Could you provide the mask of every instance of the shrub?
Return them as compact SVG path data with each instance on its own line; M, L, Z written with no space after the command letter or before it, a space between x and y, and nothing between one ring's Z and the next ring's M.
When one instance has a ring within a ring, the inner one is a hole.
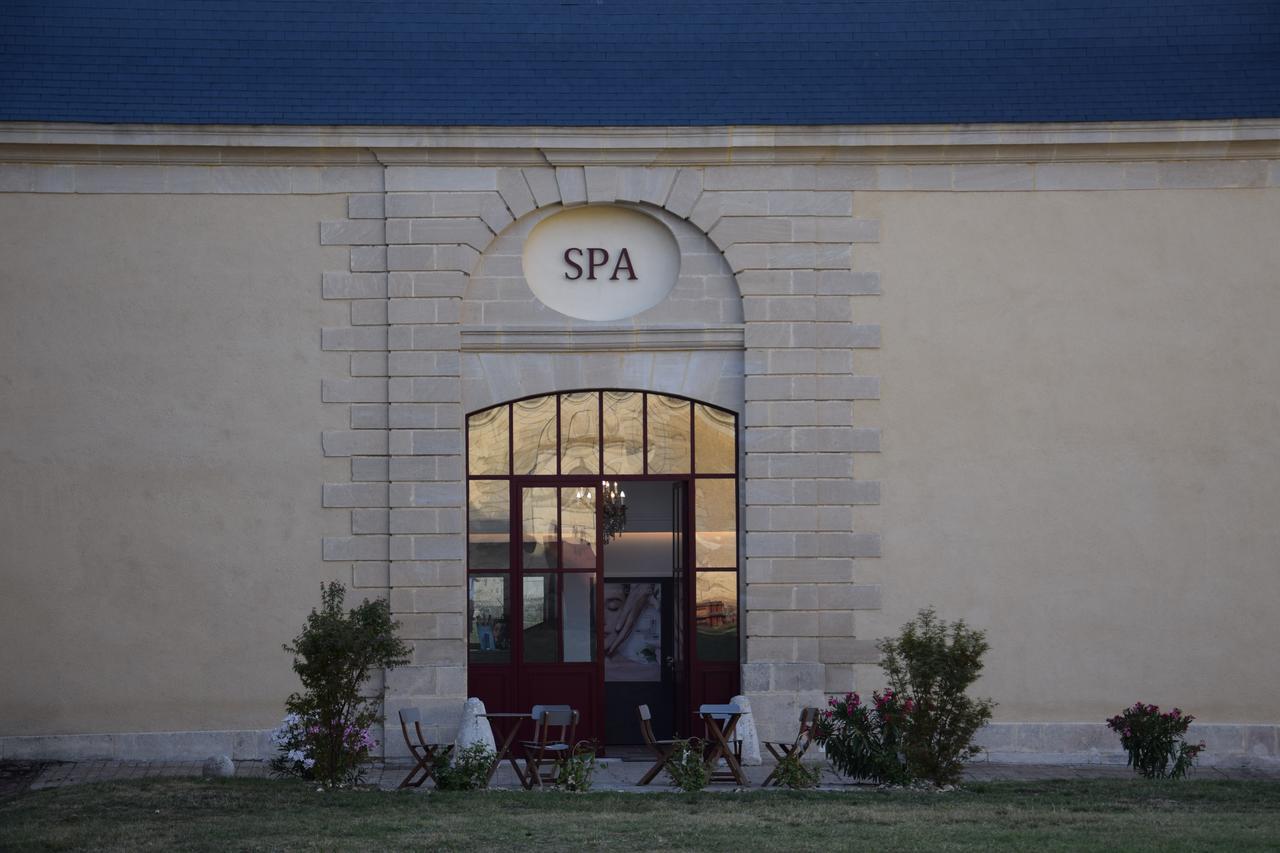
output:
M914 620L904 625L898 637L884 640L878 645L882 655L881 664L894 694L911 703L901 743L908 773L915 779L926 780L938 786L960 782L964 761L981 751L972 742L978 730L989 721L994 704L990 699L969 697L965 691L977 678L983 668L982 657L989 648L984 632L969 628L962 620L952 623L939 620L931 607L920 611Z
M275 735L281 754L271 763L275 773L315 779L328 787L358 784L363 779L364 765L377 745L370 732L379 715L379 700L361 696L360 689L375 668L389 669L408 662L409 647L394 634L398 624L392 620L387 601L366 601L349 611L344 610L345 587L336 581L323 586L321 609L311 611L300 634L284 649L294 655L293 668L302 683L303 692L291 694L286 703L289 715Z
M450 756L446 755L437 756L433 768L437 789L444 791L468 791L487 787L489 770L496 755L485 743L476 742Z
M780 786L795 790L812 788L818 786L821 776L821 767L816 765L806 765L798 756L788 755L779 760L775 773L775 779Z
M571 752L557 763L557 773L555 787L561 790L576 792L585 792L590 790L592 777L595 767L596 749L593 743L582 741L577 744Z
M1205 743L1187 744L1184 737L1195 716L1183 714L1179 708L1162 714L1158 706L1138 702L1118 715L1107 720L1107 726L1120 735L1122 745L1128 755L1128 766L1132 767L1145 778L1183 778L1191 770L1198 755L1205 747Z
M848 693L843 700L832 697L829 701L829 708L820 714L815 727L815 739L825 750L834 768L844 776L857 780L868 780L883 784L900 784L910 780L901 752L904 730L908 714L913 706L912 699L900 700L891 689L882 694L873 694L874 708L865 705L857 693Z
M703 758L703 746L700 740L696 738L675 741L673 751L666 765L665 769L675 785L685 792L689 793L702 790L709 783L711 773Z

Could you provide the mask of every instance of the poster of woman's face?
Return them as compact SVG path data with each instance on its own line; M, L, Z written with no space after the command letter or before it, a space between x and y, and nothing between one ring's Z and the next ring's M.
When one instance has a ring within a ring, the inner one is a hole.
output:
M605 678L609 681L661 681L661 588L659 584L607 582L604 586L604 624Z

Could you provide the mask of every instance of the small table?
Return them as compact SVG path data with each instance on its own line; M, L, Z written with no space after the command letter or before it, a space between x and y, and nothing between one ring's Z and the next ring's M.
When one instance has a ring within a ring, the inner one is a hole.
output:
M708 732L710 749L704 760L714 781L733 781L742 786L748 785L745 774L729 742L733 737L736 726L745 712L736 705L702 705L699 709L699 714ZM721 776L717 780L716 762L723 757L728 768L728 778ZM721 727L719 720L725 718L725 725Z
M512 713L488 713L481 715L489 721L495 732L496 755L489 769L486 779L486 786L490 783L494 774L504 758L508 760L522 786L526 784L525 776L518 763L515 756L511 754L511 747L524 721L532 718L530 713L510 712ZM505 732L500 731L503 725L507 727ZM501 733L501 741L498 740Z

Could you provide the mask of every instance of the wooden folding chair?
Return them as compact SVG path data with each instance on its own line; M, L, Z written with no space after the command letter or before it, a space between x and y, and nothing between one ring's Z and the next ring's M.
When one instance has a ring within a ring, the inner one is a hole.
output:
M657 740L652 729L650 708L645 704L640 704L637 709L642 735L646 744L656 757L655 763L639 781L639 785L647 785L666 767L675 749L676 740Z
M801 759L813 742L815 733L814 729L819 711L816 707L805 707L801 713L798 733L794 742L763 742L764 746L779 763L785 758L794 756L797 760ZM764 781L762 787L781 784L775 779L778 773L779 765L775 765L774 769Z
M434 775L434 763L438 758L450 755L453 749L453 744L439 744L429 743L423 734L421 727L421 712L415 708L399 710L399 718L405 743L416 763L398 787L419 787ZM415 778L420 770L422 774L420 778ZM413 733L410 732L410 723L413 727Z
M520 742L525 754L526 767L523 782L527 789L556 781L556 763L571 754L575 743L576 727L579 721L579 712L566 705L537 705L532 708L531 716L535 723L534 740ZM550 762L550 768L544 771L543 766Z

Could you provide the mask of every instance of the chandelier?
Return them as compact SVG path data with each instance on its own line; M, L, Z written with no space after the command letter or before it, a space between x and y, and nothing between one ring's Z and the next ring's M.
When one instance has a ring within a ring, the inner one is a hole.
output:
M621 490L618 482L602 481L604 528L603 532L605 545L615 537L620 537L626 526L626 518L625 491Z
M601 481L603 525L603 540L606 545L614 538L621 536L626 526L626 495L617 481ZM579 486L575 494L575 503L590 508L594 507L594 489Z

